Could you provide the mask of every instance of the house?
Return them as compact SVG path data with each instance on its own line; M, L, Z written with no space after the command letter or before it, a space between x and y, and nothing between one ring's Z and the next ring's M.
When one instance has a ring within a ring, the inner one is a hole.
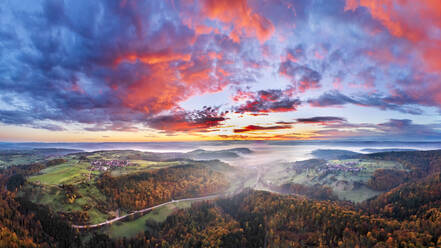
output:
M123 168L128 166L129 164L130 163L126 160L93 160L95 161L91 161L90 166L91 164L91 170L96 171L105 171L114 169L119 168Z

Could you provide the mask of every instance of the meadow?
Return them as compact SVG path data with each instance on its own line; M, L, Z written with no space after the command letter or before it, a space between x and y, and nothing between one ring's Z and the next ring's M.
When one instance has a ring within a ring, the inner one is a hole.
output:
M107 227L102 230L103 232L108 234L111 238L116 239L125 238L123 237L130 238L135 236L139 233L149 229L148 225L145 224L149 221L151 221L159 223L164 222L168 216L169 216L179 209L182 209L191 207L192 202L188 201L189 202L182 202L170 204L167 205L154 210L140 217L126 221L120 222L115 223Z
M340 200L346 200L356 202L360 202L373 197L382 193L382 191L373 190L366 185L376 170L381 169L387 169L406 170L400 163L391 161L367 159L348 159L320 160L310 160L293 163L283 163L269 166L264 169L262 173L262 180L265 184L274 185L280 185L288 183L292 183L312 186L317 185L327 186L331 188ZM351 170L337 169L339 166L351 168ZM265 188L262 184L260 188Z

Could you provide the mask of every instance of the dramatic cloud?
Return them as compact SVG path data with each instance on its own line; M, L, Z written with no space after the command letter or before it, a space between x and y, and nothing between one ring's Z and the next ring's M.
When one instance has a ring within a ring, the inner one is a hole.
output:
M210 19L217 20L225 24L227 29L231 29L229 36L236 42L240 42L240 37L255 36L262 42L267 41L274 31L274 26L268 19L258 13L250 7L247 0L207 0L202 2L202 13Z
M425 125L413 124L412 120L406 119L390 119L388 122L382 123L378 125L378 128L385 133L389 135L396 135L402 137L421 139L439 139L441 136L441 132L435 128L430 126ZM439 124L435 126L439 129Z
M3 90L0 96L7 105L11 101L20 103L17 109L0 112L2 122L9 124L24 124L36 127L38 121L76 122L96 125L84 129L91 131L106 130L135 131L131 124L142 123L164 111L173 110L183 101L195 95L219 91L234 81L230 75L234 70L233 66L221 60L230 51L224 48L222 53L216 52L217 46L207 47L216 37L209 39L200 38L184 24L168 20L165 16L173 16L172 8L159 15L158 9L171 7L165 3L146 1L126 1L122 2L110 1L64 1L44 1L42 13L31 17L24 14L20 17L28 32L19 37L13 33L0 32L1 44L9 44L10 40L27 47L15 47L10 50L11 56L0 58L0 69L8 71L0 77L0 86ZM77 18L77 12L81 12L82 18ZM13 39L22 39L27 42L21 42ZM19 12L10 15L21 15ZM222 46L226 47L225 41Z
M402 123L403 127L426 130L423 136L428 136L440 119L434 113L441 111L441 4L435 0L420 1L400 0L357 0L335 1L285 0L175 0L159 1L137 0L63 0L37 0L32 1L7 1L0 10L0 124L8 127L45 129L56 133L73 135L73 131L150 132L159 137L166 135L218 135L221 131L230 137L266 138L249 128L283 127L303 123L312 130L284 136L284 132L274 129L272 138L298 138L355 135L365 136L389 133L402 136L411 135L388 127L400 122L386 121L385 116L408 119L411 123ZM360 108L353 108L349 105L371 107L369 121ZM261 118L266 118L276 124L260 127ZM363 123L348 123L355 114ZM249 122L238 126L235 117ZM300 116L319 115L323 116L296 119ZM433 123L420 126L414 123ZM208 105L219 108L201 108Z
M344 95L337 91L332 91L326 93L315 99L312 99L308 100L308 103L315 107L337 106L340 106L348 103L357 104L358 102L351 98L345 95Z
M375 94L356 97L349 97L344 95L337 91L333 91L325 93L316 99L309 99L308 102L311 106L318 107L329 107L327 106L340 107L346 104L353 104L361 106L372 107L378 108L382 110L390 110L417 115L422 114L421 110L415 107L411 106L407 106L407 104L411 104L415 101L409 101L403 102L404 99L401 97L393 97L395 96L384 97L380 95Z
M345 122L346 120L345 119L340 117L326 116L320 116L319 117L303 118L296 119L297 123L319 124L336 123L338 123Z
M248 94L249 100L246 101L246 103L236 108L234 112L241 113L247 113L245 112L253 113L257 113L282 112L295 111L302 102L298 99L294 99L290 97L290 94L285 91L281 90L262 90L255 93ZM243 91L239 93L243 96Z
M149 126L156 129L163 130L168 132L183 131L190 131L194 132L199 131L205 131L208 129L219 126L222 122L226 120L225 116L226 112L219 112L217 108L206 107L202 110L189 112L181 111L167 115L161 115L151 119L148 122Z
M234 129L234 133L238 133L249 132L257 131L276 130L286 129L290 129L292 127L289 125L285 125L267 126L261 126L253 125L249 125L245 127L240 129Z
M420 51L429 70L433 70L437 71L441 70L441 63L439 60L441 53L438 48L441 41L435 37L433 33L435 29L441 29L441 18L439 14L441 11L441 2L434 0L416 1L376 0L372 1L362 0L346 0L346 5L345 10L350 10L354 11L359 7L367 8L373 17L384 25L393 36L406 39L413 43L414 47Z
M414 124L410 119L391 119L386 122L377 124L363 123L350 123L346 121L339 123L332 123L325 125L323 130L315 131L314 133L315 137L320 139L322 138L326 139L333 138L355 138L370 139L377 140L375 139L388 140L415 140L419 141L426 140L439 140L441 137L440 124L428 125Z
M364 0L346 0L345 10L360 13L366 8L374 20L377 20L392 36L400 40L408 41L404 44L406 53L415 56L404 62L408 65L412 67L410 79L402 87L407 94L413 96L414 100L418 101L423 104L431 106L441 106L441 89L440 85L441 57L441 39L440 35L441 25L441 18L439 14L441 11L441 2L434 0L419 1L377 0L370 1ZM383 49L382 56L378 59L388 62L395 62L401 58L393 49Z

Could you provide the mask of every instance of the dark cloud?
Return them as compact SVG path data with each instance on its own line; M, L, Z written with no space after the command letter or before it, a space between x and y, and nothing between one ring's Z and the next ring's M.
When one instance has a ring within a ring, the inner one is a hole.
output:
M44 129L52 131L63 131L67 129L55 124L37 122L31 117L27 115L27 112L22 111L4 110L0 110L0 122L2 123L14 125L19 125L26 126L39 129Z
M332 92L327 92L323 94L319 97L315 99L312 99L308 100L308 103L315 107L339 106L349 103L356 104L358 103L358 102L351 98L343 94L342 94L338 91L330 91Z
M284 112L291 111L295 111L302 102L297 98L291 98L289 94L285 91L276 89L270 90L262 90L255 93L249 93L245 95L251 100L247 100L246 103L236 108L235 111L237 113L244 113L248 112L253 113Z
M425 76L417 73L415 73L408 78L402 80L398 80L397 85L398 87L391 90L390 96L386 97L385 100L392 103L401 105L402 104L411 104L427 106L434 106L440 109L441 105L441 85L440 76L438 75Z
M384 31L389 30L363 7L345 12L344 1L213 1L147 1L119 0L97 1L82 0L72 1L42 0L32 1L26 6L10 1L1 8L0 49L0 123L12 125L21 125L58 131L63 130L63 124L79 124L89 131L137 131L150 127L168 131L190 131L216 128L226 118L225 114L206 111L179 110L180 104L194 96L222 91L229 86L259 82L272 72L288 77L292 83L288 90L265 90L248 93L242 105L231 108L237 113L266 114L272 112L295 111L301 105L302 93L322 87L330 75L339 75L341 91L329 92L308 101L312 106L325 107L352 104L421 115L418 105L439 107L441 102L439 72L432 69L439 68L436 43L425 41L431 46L422 46L412 49L407 42L399 42ZM343 87L349 84L351 79L361 92L380 92L392 83L389 94L348 95ZM424 54L431 66L420 71L413 64L421 63L412 51L422 49L429 52ZM328 120L326 124L335 128L354 125L346 122L332 123ZM427 32L429 26L420 26Z
M207 129L213 128L219 126L222 122L226 120L225 116L226 112L219 112L219 108L206 107L201 110L193 111L189 112L185 111L180 111L170 114L157 116L148 120L148 125L153 128L170 132L181 131L185 131L200 132L207 131Z
M340 117L326 116L317 116L319 117L303 118L296 119L297 123L316 123L320 124L333 123L337 123L346 122L346 119Z
M439 140L441 137L441 131L439 131L440 124L429 124L425 125L421 124L414 124L412 120L406 119L391 119L385 122L377 124L365 123L350 123L346 121L339 123L331 123L324 125L324 129L316 131L313 131L317 138L321 138L325 139L330 138L351 138L370 139L375 140L379 139L384 140L416 140L420 141L425 140Z
M245 127L240 129L234 129L234 133L239 133L256 131L275 130L285 129L289 129L292 127L289 125L284 125L266 126L249 125Z
M52 131L62 131L66 130L66 129L58 125L52 124L42 124L38 125L39 124L32 126L33 128L44 129Z
M338 91L334 90L323 94L317 98L313 99L309 99L308 102L311 106L317 107L340 106L347 104L353 104L361 106L372 107L378 108L382 110L390 110L417 115L422 114L422 110L417 107L406 105L414 103L413 101L407 102L403 102L404 99L391 96L385 97L379 94L373 94L355 97L350 97L343 94Z
M104 123L96 124L93 126L84 128L84 130L94 132L105 131L109 131L109 130L113 131L128 132L135 132L139 131L139 129L131 124L132 123L118 121L114 121L110 123Z
M22 104L14 111L0 113L0 121L7 124L33 125L41 121L55 121L69 123L95 124L84 129L91 131L116 130L135 130L133 124L155 123L159 114L165 111L174 111L181 102L197 94L221 91L226 85L243 80L234 73L235 65L228 62L229 53L237 53L241 45L233 42L223 34L214 34L209 37L204 34L197 34L194 29L181 21L176 11L164 1L126 1L125 5L118 1L60 1L49 0L43 1L41 14L22 11L11 12L17 26L21 25L25 31L19 36L11 31L6 32L0 27L0 55L7 47L9 56L1 56L0 63L0 79L0 98L9 95ZM241 77L246 77L245 73L240 73Z
M439 125L430 125L414 124L412 120L408 119L391 119L387 122L378 124L378 129L389 135L393 135L417 139L437 139L441 138L441 133L439 130Z
M27 113L23 111L2 110L0 110L0 111L0 122L7 124L17 125L22 124L26 124L31 123L33 119L25 114Z
M277 122L276 123L276 124L283 125L291 125L297 123L293 121L292 122L288 121L279 121Z

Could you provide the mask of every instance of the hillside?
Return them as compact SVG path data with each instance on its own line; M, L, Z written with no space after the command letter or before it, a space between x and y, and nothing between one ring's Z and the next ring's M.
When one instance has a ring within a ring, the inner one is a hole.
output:
M52 243L59 247L390 247L441 247L441 175L438 171L439 151L419 152L407 151L362 155L360 159L326 160L311 160L283 164L284 175L301 175L306 172L310 179L325 182L332 178L357 178L360 171L371 176L365 178L365 187L385 187L375 197L357 204L338 200L339 192L326 185L290 182L270 185L267 181L273 173L257 176L257 186L265 185L283 194L247 189L238 194L226 195L218 198L180 203L172 200L188 197L198 196L227 191L231 179L227 174L236 171L224 163L217 161L194 161L187 159L179 159L155 161L142 159L151 158L151 154L127 151L101 151L103 152L69 154L55 159L51 158L40 163L8 167L2 170L0 176L1 190L0 207L0 245L8 247L50 247ZM96 223L137 210L169 201L169 204L144 214L137 214L120 222L94 229L76 230L70 224ZM131 163L122 159L137 158ZM347 169L333 171L341 166ZM243 180L256 180L251 177ZM323 177L324 167L327 171Z
M261 191L248 191L228 199L222 199L212 202L195 204L189 209L179 211L160 224L148 222L151 232L147 232L129 240L112 241L101 235L96 235L87 245L92 246L100 244L108 246L115 245L122 247L130 245L140 247L145 245L153 247L159 246L166 247L358 247L433 247L441 245L439 237L439 230L433 228L440 224L439 219L431 219L425 220L425 225L420 224L421 219L400 222L356 211L352 207L330 202L318 202L290 196L283 196Z
M227 174L234 169L222 162L213 160L207 161L194 161L186 158L182 159L175 158L158 160L156 154L133 151L100 151L88 153L78 153L65 156L56 164L49 162L38 171L27 176L26 183L17 194L35 203L44 205L67 220L75 224L96 224L126 213L181 198L202 196L225 191L230 183ZM12 177L9 184L23 184L21 178ZM164 153L159 155L164 157Z

